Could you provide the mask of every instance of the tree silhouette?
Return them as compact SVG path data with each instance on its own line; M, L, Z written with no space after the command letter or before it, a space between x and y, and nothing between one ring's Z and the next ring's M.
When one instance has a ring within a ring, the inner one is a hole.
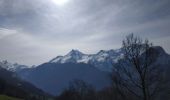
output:
M96 100L96 97L94 88L92 86L81 80L74 80L70 82L69 87L69 88L64 91L60 96L55 99L57 100Z
M143 40L139 37L136 37L132 34L130 34L123 40L123 44L122 48L124 55L124 59L120 60L118 65L114 71L112 77L113 84L117 90L117 93L118 91L120 97L124 97L120 99L133 99L150 100L154 99L154 98L161 90L163 86L163 78L164 78L163 74L163 70L158 66L152 66L153 61L154 62L157 55L154 53L154 49L151 43L147 40Z

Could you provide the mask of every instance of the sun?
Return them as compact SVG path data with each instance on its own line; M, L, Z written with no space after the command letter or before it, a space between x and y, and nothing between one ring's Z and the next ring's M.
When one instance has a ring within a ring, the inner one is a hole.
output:
M65 5L69 0L52 0L56 5L61 6Z

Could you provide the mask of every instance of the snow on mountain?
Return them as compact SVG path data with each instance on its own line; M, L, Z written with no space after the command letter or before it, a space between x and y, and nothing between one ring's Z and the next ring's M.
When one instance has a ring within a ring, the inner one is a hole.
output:
M73 50L71 51L66 55L64 56L58 56L55 58L50 61L52 62L54 62L58 63L56 62L61 63L69 63L70 62L74 63L78 62L76 61L83 58L82 57L85 55L77 50Z
M77 79L82 80L90 84L96 88L97 89L101 89L108 86L110 82L109 72L119 64L126 64L128 63L124 63L124 58L122 49L119 49L115 50L102 50L95 54L85 54L77 50L73 50L64 56L59 56L46 63L44 63L38 66L33 68L25 69L18 71L17 74L25 80L33 84L39 88L49 93L56 95L56 94L60 94L64 89L68 87L70 81ZM155 59L151 66L159 66L164 69L164 67L168 74L170 70L170 55L165 52L162 47L154 47L150 49L153 49L152 53L154 54L153 58L155 58ZM117 62L120 58L122 62Z
M14 72L18 71L22 69L29 68L28 66L24 65L20 65L16 63L15 64L11 63L6 60L0 62L0 67L4 68L10 71Z
M112 50L114 49L110 50L100 50L98 53L94 54L85 54L77 50L73 50L69 52L69 53L64 56L58 56L50 61L48 62L51 63L60 63L58 64L67 63L83 63L92 65L97 68L103 71L108 71L110 72L114 66L115 65L117 64L119 60L124 58L123 51L121 48L120 49ZM157 63L164 62L161 60L167 61L166 63L169 64L169 60L168 60L170 57L169 58L169 54L166 53L162 47L158 46L153 46L155 47L151 47L153 48L155 52L152 53L159 54L157 58Z
M50 61L49 63L62 63L60 64L65 63L81 63L90 64L103 71L111 71L113 66L113 64L117 63L119 59L123 58L123 54L122 49L118 49L116 50L100 50L98 53L94 54L85 54L77 50L73 50L69 52L69 53L64 56L58 56Z

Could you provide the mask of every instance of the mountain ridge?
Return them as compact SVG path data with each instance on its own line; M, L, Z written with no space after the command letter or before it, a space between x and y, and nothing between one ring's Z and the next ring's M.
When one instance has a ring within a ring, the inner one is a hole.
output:
M70 81L76 79L82 80L93 85L93 86L97 86L100 83L102 83L98 88L102 88L107 86L110 81L108 74L116 67L116 65L120 63L119 60L124 60L123 53L122 49L117 49L115 50L101 50L95 54L85 54L77 50L72 50L67 54L63 56L58 56L55 58L38 66L31 68L24 68L20 70L16 71L18 75L27 81L33 84L44 91L54 95L61 93L68 86L69 82ZM164 69L164 67L168 74L168 72L170 64L170 55L164 51L166 50L159 46L155 46L151 48L153 52L155 60L152 66L158 66L158 65ZM102 82L107 82L105 83Z
M54 58L46 62L47 63L57 63L61 64L66 63L83 63L92 65L97 68L101 70L102 71L111 72L114 64L118 63L118 61L124 58L123 52L122 48L119 49L102 50L101 50L96 53L92 54L86 54L78 50L74 49L73 49L65 55L61 56L61 55ZM22 65L15 63L13 64L9 62L6 60L2 61L1 60L0 64L2 67L10 71L16 72L22 70L22 69L33 68L38 67L36 66L32 67L24 65ZM157 50L157 53L160 53L162 55L169 55L162 47L158 46L151 47Z
M123 54L122 49L118 49L114 50L113 49L109 50L101 50L95 54L85 54L77 50L73 50L71 51L67 54L63 56L58 56L49 61L49 63L71 63L69 62L74 63L83 63L90 64L99 69L103 71L111 71L112 69L112 64L117 63L118 60L122 58L123 58Z

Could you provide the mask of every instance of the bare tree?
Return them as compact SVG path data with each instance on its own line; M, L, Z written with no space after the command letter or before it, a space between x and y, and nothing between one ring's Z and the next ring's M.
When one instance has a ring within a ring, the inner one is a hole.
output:
M152 45L148 40L142 40L141 38L137 37L136 38L133 34L129 34L123 41L123 45L122 48L124 55L124 59L119 61L119 64L114 71L112 77L114 87L118 88L117 89L117 92L119 92L120 96L125 97L121 99L131 99L133 98L129 98L134 96L134 98L133 99L150 100L154 98L161 89L163 77L163 72L159 66L152 66L152 64L155 60L156 56ZM127 95L128 93L128 97Z

